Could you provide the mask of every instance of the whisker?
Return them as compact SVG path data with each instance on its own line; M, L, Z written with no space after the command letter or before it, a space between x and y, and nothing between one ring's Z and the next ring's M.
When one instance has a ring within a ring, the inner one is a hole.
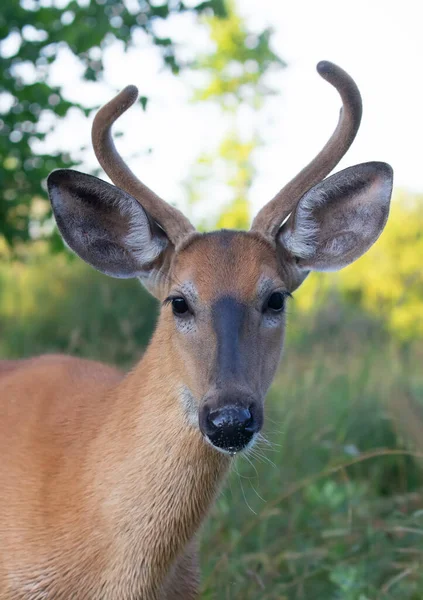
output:
M249 453L251 449L249 449L240 456L244 458L247 460L254 470L256 475L257 480L259 477L257 469L251 460L249 459L248 454Z
M252 508L249 504L247 500L242 482L240 475L234 463L234 469L239 479L240 485L244 500L246 505L253 514L257 515L257 514Z
M266 414L265 420L270 422L274 424L279 426L280 424L281 426L281 422L278 422L272 419L267 415L269 414Z
M253 448L255 449L252 449L251 455L255 457L259 461L268 463L276 469L278 469L277 465L272 461L265 455L260 453L257 448Z
M263 501L263 502L267 502L258 492L250 480L250 484L253 490L259 499ZM255 466L246 454L243 455L243 456L249 463L253 468L256 473L258 480L258 472Z
M267 445L271 447L271 449L276 446L279 448L282 448L282 444L279 444L275 442L271 441L264 436L263 434L259 433L257 437L257 439L259 442L263 442Z

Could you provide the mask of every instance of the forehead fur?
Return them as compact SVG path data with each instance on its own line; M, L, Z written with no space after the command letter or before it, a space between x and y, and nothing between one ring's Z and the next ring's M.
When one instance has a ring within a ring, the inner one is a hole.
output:
M264 275L273 278L278 278L278 265L275 251L265 239L253 232L221 230L195 236L176 256L174 267L174 273L178 282L192 281L203 299L208 300L219 295L231 294L244 298L255 297L258 280Z

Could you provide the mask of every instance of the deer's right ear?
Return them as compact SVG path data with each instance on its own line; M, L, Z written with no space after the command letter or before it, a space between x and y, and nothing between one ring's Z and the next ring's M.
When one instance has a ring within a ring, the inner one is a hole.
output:
M167 236L133 197L119 188L109 184L93 176L84 174L72 170L64 169L52 172L48 178L48 191L57 225L63 238L70 248L85 261L101 272L116 278L140 278L144 280L154 274L155 263L169 244Z

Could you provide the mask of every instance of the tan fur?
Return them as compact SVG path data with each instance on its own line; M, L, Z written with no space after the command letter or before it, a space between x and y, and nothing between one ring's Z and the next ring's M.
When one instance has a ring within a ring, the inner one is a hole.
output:
M168 573L195 533L215 494L228 461L203 442L198 431L187 427L172 385L175 378L170 360L154 359L155 349L161 337L160 329L141 365L125 378L115 370L97 363L59 356L36 359L0 378L3 419L0 472L2 487L0 502L1 559L0 599L55 598L107 599L126 598L194 598L197 573L191 555L173 567L173 578L166 583ZM179 594L172 580L178 581Z
M204 236L199 234L191 239L191 243L185 246L183 252L178 253L174 260L180 281L193 280L201 298L205 302L210 303L218 294L223 295L230 293L249 303L255 298L257 283L261 275L267 275L276 280L274 284L283 283L278 274L280 269L273 248L263 237L252 232L230 232L227 241L217 233Z
M207 444L198 426L198 413L205 398L222 401L213 384L213 368L218 340L212 326L212 307L216 299L229 293L249 309L248 327L244 337L244 360L251 361L247 380L233 382L240 394L254 392L256 405L261 405L276 369L283 341L283 319L276 327L262 327L260 313L260 280L270 281L273 289L292 289L296 283L291 260L281 260L268 241L253 232L224 232L195 236L171 258L166 259L167 271L156 291L161 300L184 285L193 284L197 295L195 329L188 334L179 330L170 305L163 306L155 334L141 362L128 375L97 362L62 356L46 356L30 360L0 362L1 435L0 440L0 600L117 600L193 600L198 597L198 562L195 537L218 491L231 459Z
M387 220L393 172L385 163L360 164L320 183L300 205L296 220L297 193L328 172L354 139L361 112L360 96L352 79L332 63L320 63L319 72L340 91L345 113L336 132L319 156L260 213L250 232L221 232L199 235L185 217L159 199L131 173L117 153L110 136L111 124L136 99L136 90L130 86L101 111L94 124L93 139L97 156L112 178L137 199L93 177L67 170L54 171L48 178L49 195L58 227L71 249L102 272L117 277L138 277L162 303L170 295L185 304L184 317L172 313L171 298L162 308L156 332L141 362L128 375L97 362L62 356L48 356L22 361L0 361L0 600L193 600L198 597L198 568L197 535L231 462L228 453L245 449L262 427L264 398L276 370L284 338L283 302L272 306L271 297L284 298L304 280L310 270L338 269L359 257L376 240ZM224 409L227 421L212 421ZM284 212L294 210L281 229Z
M196 598L198 591L197 553L192 545L229 465L230 458L218 452L205 442L198 428L189 423L180 398L180 390L184 385L205 387L198 364L195 383L190 379L192 350L181 342L170 307L164 307L156 332L142 360L133 371L125 375L114 368L96 362L63 356L46 356L25 361L0 363L1 434L0 497L0 600L69 599L178 600ZM193 278L205 307L220 291L231 290L247 303L253 298L258 279L264 273L280 281L276 260L267 244L254 234L240 233L227 246L213 236L198 237L175 257L167 292L183 277ZM232 268L233 261L237 262L236 279Z

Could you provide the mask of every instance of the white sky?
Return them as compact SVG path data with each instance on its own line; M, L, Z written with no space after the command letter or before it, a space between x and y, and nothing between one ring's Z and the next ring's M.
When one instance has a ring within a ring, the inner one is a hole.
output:
M254 155L257 174L250 196L254 213L289 179L313 157L330 135L338 119L340 100L334 89L316 74L315 65L321 59L330 60L340 65L354 77L362 93L364 106L363 122L356 141L338 168L370 160L383 160L394 167L396 186L423 192L423 85L422 4L418 1L357 0L350 2L331 0L290 0L237 0L238 9L254 31L270 25L274 28L273 48L288 63L288 67L273 74L271 82L281 93L268 101L260 114L253 117L248 110L240 110L239 122L246 131L258 124L266 145ZM160 61L155 51L140 34L139 44L126 56L118 43L108 50L105 59L105 83L80 83L79 68L65 52L53 76L55 82L65 82L64 95L91 105L109 100L115 89L132 83L138 86L142 94L151 97L150 110L133 109L123 117L118 127L124 134L118 141L118 147L136 173L160 195L184 208L184 189L181 182L188 177L191 165L201 151L213 149L219 142L228 124L213 104L193 105L190 101L191 89L189 76L175 78L160 69ZM76 149L81 143L90 146L90 128L88 122L76 113L53 136L49 145ZM205 46L205 34L186 17L179 17L167 26L182 43L189 39L186 53L193 55ZM206 190L201 211L216 212L228 197L228 191L218 182ZM89 149L81 170L96 165L93 153ZM144 153L149 146L154 150L149 156Z

